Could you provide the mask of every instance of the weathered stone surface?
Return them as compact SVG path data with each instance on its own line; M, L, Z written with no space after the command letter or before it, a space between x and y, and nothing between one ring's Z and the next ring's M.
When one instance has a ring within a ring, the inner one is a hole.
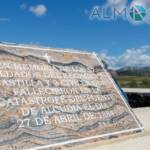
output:
M91 53L68 52L51 49L38 48L0 45L0 137L0 149L11 150L22 149L55 147L59 148L63 147L72 146L75 144L98 139L103 139L142 130L141 126L113 81L109 73L104 69L102 64L97 58L95 54Z

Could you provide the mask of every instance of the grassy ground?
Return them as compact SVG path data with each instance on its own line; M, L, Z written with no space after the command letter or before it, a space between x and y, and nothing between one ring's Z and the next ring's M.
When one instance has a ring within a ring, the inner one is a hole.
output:
M150 88L150 76L119 76L117 79L122 87L131 88Z

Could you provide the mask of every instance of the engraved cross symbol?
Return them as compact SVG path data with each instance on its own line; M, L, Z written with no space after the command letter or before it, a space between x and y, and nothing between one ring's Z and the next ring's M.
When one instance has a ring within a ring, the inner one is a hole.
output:
M47 53L43 56L48 62L49 64L52 59L51 58L51 55L50 57Z

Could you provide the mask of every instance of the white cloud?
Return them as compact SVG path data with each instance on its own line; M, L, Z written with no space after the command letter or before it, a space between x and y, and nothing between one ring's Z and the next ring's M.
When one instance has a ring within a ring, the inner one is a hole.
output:
M9 18L1 17L0 18L0 22L5 22L9 21Z
M127 0L107 0L107 4L112 8L118 8L116 9L121 10L127 6Z
M101 53L100 56L105 62L106 60L106 62L110 68L120 68L126 66L150 66L150 45L146 45L148 46L144 46L138 49L127 49L124 53L117 57L115 56L110 56L106 54L108 53Z
M34 15L39 16L37 17L43 16L47 13L48 9L47 8L44 4L39 4L34 6L30 6L24 3L20 5L20 7L22 10L26 10L33 13Z
M148 0L134 0L130 3L133 4L138 4L146 6L144 7L149 7L150 5L150 1Z
M24 3L20 5L21 10L22 9L26 9L27 8L27 4Z
M45 6L46 5L41 4L34 6L30 6L29 9L29 11L36 15L37 16L41 16L45 15L47 11L47 7Z

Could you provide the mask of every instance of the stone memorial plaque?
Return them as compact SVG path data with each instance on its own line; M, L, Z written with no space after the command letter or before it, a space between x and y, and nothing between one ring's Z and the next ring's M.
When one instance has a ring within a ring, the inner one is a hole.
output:
M104 69L103 64L98 58L95 53L77 52L71 52L63 50L57 50L49 48L36 47L16 45L12 45L0 44L0 150L40 149L65 148L78 144L90 142L97 140L107 139L125 134L141 131L143 129L141 125L126 102L126 100L113 80L107 70Z

